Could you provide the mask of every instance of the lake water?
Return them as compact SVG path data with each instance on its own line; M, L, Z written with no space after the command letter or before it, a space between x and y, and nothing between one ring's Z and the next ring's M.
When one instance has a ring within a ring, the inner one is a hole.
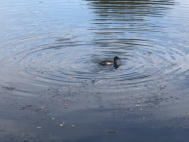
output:
M7 142L127 142L187 142L189 138L189 26L189 0L80 0L32 0L28 1L2 0L0 7L0 142ZM112 60L117 55L120 59L120 65L117 69L112 66L100 66L100 62L106 60Z

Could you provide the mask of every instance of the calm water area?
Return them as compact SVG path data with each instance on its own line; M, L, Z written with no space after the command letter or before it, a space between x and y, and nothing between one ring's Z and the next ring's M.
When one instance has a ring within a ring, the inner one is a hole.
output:
M29 0L1 0L0 9L0 142L189 142L189 0L183 0ZM114 56L119 56L119 67L99 65L102 60L113 60Z

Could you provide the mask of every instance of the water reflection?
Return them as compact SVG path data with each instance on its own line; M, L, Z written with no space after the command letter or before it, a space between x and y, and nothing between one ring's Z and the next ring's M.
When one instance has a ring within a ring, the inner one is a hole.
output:
M113 16L123 17L125 16L123 14L129 14L145 16L146 15L154 15L152 16L158 15L162 15L163 11L169 9L168 5L173 5L175 1L171 0L163 0L159 1L155 0L121 0L117 1L111 0L86 0L90 3L87 3L92 6L91 8L96 10L95 13L99 13L100 16L105 16L103 17L109 16L104 14L110 14L110 16L115 17ZM113 15L115 14L121 14L119 15ZM122 16L120 15L122 14Z
M109 0L87 0L90 7L93 11L95 15L95 18L93 19L93 23L98 25L100 30L104 30L102 32L98 32L98 34L102 34L105 35L113 33L123 34L126 32L139 32L148 30L152 31L156 31L156 28L160 27L159 26L159 25L150 22L150 17L161 17L165 15L167 11L172 7L169 6L174 4L174 0L164 0L160 1L152 0L121 0L117 1Z
M154 32L161 32L163 27L164 26L155 21L154 17L161 17L165 15L167 11L171 8L170 5L174 5L174 0L165 0L161 1L151 0L121 0L117 1L109 0L87 0L89 8L94 12L94 16L91 22L94 23L89 30L94 34L94 38L93 42L95 46L101 47L102 54L107 55L107 52L109 52L110 56L118 54L119 55L125 55L124 52L129 52L126 50L132 50L139 47L150 46L149 43L152 39L148 37L147 39L142 37L147 34L151 34Z
M161 19L162 17L166 16L166 13L170 10L172 5L174 5L174 0L165 0L161 1L151 0L121 0L117 1L109 0L87 0L87 4L92 11L94 15L91 21L91 28L89 29L93 35L93 39L92 42L95 47L96 53L91 56L96 60L100 58L102 60L106 59L110 59L115 56L119 56L122 60L122 64L117 72L113 72L109 77L113 81L120 81L118 86L126 86L132 84L132 85L143 84L148 81L152 81L157 79L162 74L164 74L165 70L169 73L174 72L179 68L174 62L178 62L170 56L181 56L177 53L184 55L181 50L177 52L177 49L169 49L162 45L164 39L163 38L148 36L154 34L161 35L164 25L160 24L156 21L157 18Z

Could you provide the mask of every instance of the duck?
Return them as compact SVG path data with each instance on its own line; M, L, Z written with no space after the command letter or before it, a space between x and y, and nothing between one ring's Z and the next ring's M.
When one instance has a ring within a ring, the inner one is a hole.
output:
M108 66L112 65L116 68L117 68L119 67L118 62L118 61L120 58L116 56L113 58L113 61L107 60L100 62L100 65L104 66Z

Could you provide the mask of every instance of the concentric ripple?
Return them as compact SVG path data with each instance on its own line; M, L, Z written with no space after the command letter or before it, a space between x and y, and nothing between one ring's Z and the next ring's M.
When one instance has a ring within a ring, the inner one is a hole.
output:
M95 46L99 42L105 42L97 39L94 46L93 42L91 44L82 42L75 39L65 38L55 38L52 42L36 45L33 47L26 48L21 50L13 55L11 55L11 59L13 59L14 64L19 64L22 74L22 78L28 74L33 76L31 79L42 82L51 83L68 84L72 85L77 84L92 84L101 88L115 88L113 87L119 88L144 85L146 83L160 79L168 79L173 78L178 75L184 73L189 67L187 63L189 59L188 55L174 47L170 48L165 47L155 44L157 41L150 40L132 39L119 39L119 41L110 41L114 43L114 46L104 47L99 47ZM106 67L99 65L100 61L107 59L112 60L115 55L119 56L121 64L116 70L113 66L108 66ZM10 62L10 59L3 64ZM109 39L105 41L110 43ZM31 45L29 41L29 45Z
M184 28L180 29L180 22L175 22L183 20L182 23L187 23L187 18L183 18L175 17L173 12L174 0L160 1L153 1L155 0L133 2L132 0L118 1L109 1L89 0L76 2L74 1L67 2L57 1L54 3L57 7L48 13L50 3L35 10L43 16L38 15L40 19L35 19L33 24L26 20L26 25L19 26L19 23L15 26L11 24L15 22L6 21L10 24L7 28L12 27L10 33L2 29L5 36L1 41L0 50L0 63L1 67L0 74L0 79L4 79L6 83L8 79L13 80L10 76L17 76L17 80L25 79L23 83L32 81L41 85L48 83L66 85L92 85L105 91L109 88L114 88L108 90L122 89L132 87L142 86L150 82L168 80L178 76L189 70L188 42L187 40L188 34L187 30L188 24L183 24ZM102 66L98 64L104 60L113 60L114 56L119 56L121 64L116 70L113 66ZM28 19L31 13L28 13L24 18ZM16 39L9 39L14 36ZM78 14L79 10L82 15ZM47 12L47 19L45 18ZM179 29L178 31L175 26Z

